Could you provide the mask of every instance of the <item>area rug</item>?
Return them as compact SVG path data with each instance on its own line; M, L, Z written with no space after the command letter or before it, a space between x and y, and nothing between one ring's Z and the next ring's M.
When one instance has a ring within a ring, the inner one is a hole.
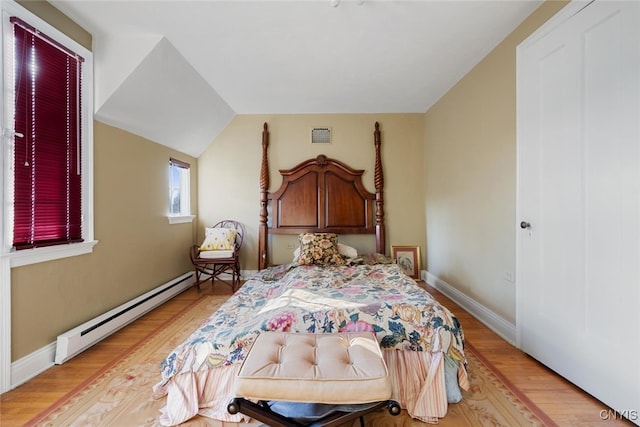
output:
M130 352L106 366L100 371L29 422L27 426L159 426L157 418L166 399L154 400L151 396L151 388L159 379L159 361L199 326L205 316L213 312L225 301L226 297L206 295L202 297L169 322L156 330L132 348ZM450 405L447 416L439 422L438 426L555 426L554 422L520 392L471 346L467 345L466 350L471 388L463 394L463 399L460 403ZM404 410L400 416L393 417L383 410L366 416L366 425L372 427L430 426L425 423L411 419ZM197 417L183 424L189 426L235 426L262 425L256 422L248 424L224 423ZM357 419L353 425L359 425Z

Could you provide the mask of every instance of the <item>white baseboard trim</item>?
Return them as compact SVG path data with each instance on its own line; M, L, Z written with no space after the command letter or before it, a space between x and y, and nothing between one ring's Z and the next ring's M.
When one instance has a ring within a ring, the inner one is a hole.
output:
M22 384L55 365L54 364L56 354L57 340L11 363L10 374L10 390ZM192 272L188 272L173 280L182 280L178 288L176 288L176 292L168 293L168 298L158 302L154 308L160 305L172 297L190 288L195 282Z
M241 270L242 280L248 280L252 278L259 270Z
M424 280L464 309L486 326L501 337L511 344L515 346L516 340L516 326L502 317L454 287L427 271L423 271L423 276ZM464 331L464 324L462 326Z
M22 384L50 368L54 365L54 361L57 343L55 341L47 345L12 363L11 366L11 388L14 388Z

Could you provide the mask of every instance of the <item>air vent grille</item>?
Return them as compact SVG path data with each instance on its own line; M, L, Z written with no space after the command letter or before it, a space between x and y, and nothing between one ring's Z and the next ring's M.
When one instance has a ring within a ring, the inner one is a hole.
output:
M331 143L331 129L324 127L316 127L311 130L311 144L326 144Z

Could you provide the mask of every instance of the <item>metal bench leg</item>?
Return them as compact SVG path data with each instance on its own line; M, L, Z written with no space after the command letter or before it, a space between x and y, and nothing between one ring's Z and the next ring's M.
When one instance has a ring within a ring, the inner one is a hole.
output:
M364 416L368 413L381 408L386 407L391 415L396 416L400 414L401 410L398 402L392 400L382 401L374 406L363 410L351 412L336 412L307 424L300 423L291 418L285 417L271 410L265 402L259 402L262 404L257 404L242 398L235 398L227 405L227 411L231 414L243 413L272 427L336 427L354 419L359 418L361 427L365 427Z
M242 413L267 424L271 427L304 427L304 424L299 423L289 418L283 416L270 410L267 405L259 405L243 398L235 398L227 405L227 411L232 414Z

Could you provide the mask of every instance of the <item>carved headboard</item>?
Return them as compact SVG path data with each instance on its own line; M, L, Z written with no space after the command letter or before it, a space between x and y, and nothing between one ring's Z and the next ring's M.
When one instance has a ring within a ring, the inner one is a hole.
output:
M306 232L330 232L338 234L376 234L376 252L385 254L385 234L383 200L383 189L384 183L380 153L381 138L378 121L376 122L374 133L375 159L375 193L368 192L362 184L363 170L354 169L342 162L322 155L307 160L290 169L281 169L282 183L279 189L273 193L268 192L269 182L268 146L269 142L268 124L264 123L262 137L262 159L260 179L261 201L259 231L259 269L266 269L268 261L268 234L296 234ZM269 206L272 211L269 219Z

